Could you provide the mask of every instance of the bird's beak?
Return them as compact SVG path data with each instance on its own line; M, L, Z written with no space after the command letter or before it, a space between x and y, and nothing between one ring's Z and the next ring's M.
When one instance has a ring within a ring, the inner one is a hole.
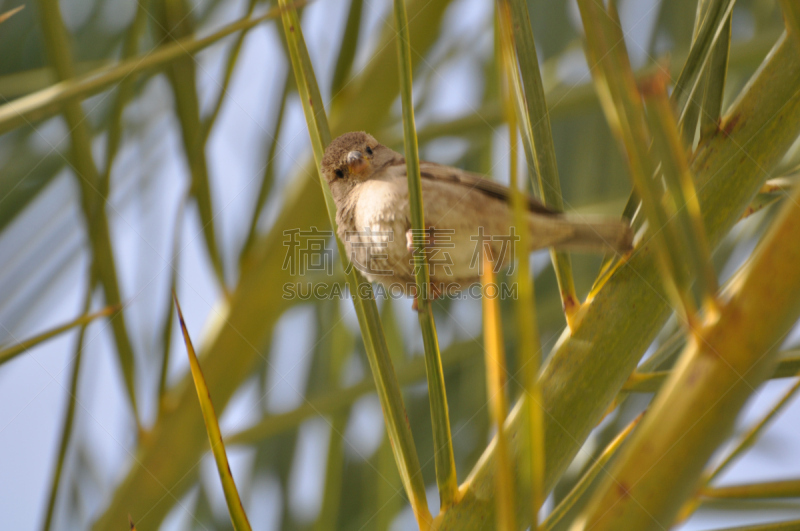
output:
M361 174L365 171L369 164L368 160L366 159L360 151L355 150L349 152L346 160L350 173L357 175Z

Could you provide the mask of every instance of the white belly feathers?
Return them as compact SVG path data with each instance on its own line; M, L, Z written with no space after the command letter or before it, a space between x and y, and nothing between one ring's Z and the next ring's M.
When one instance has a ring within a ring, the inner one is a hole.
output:
M358 269L372 282L413 281L413 271L412 258L406 247L406 233L410 228L410 221L407 216L408 208L407 196L396 193L397 188L386 182L379 180L372 180L362 183L352 230L345 233L345 245L352 263Z

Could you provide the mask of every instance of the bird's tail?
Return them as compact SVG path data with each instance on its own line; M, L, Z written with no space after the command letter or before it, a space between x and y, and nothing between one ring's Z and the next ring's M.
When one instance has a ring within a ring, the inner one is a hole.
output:
M622 220L606 218L599 218L588 216L578 216L573 214L559 216L559 222L568 225L570 230L564 232L564 237L553 245L559 250L585 252L604 252L613 251L624 253L632 249L633 239L633 232L629 224Z

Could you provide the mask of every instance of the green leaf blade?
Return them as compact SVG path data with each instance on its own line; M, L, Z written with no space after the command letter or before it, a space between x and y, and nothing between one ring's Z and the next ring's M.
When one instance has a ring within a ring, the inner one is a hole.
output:
M173 291L173 296L190 364L191 372L203 416L212 453L216 463L228 509L235 531L250 531L251 528L242 504L229 464L217 418L208 388L192 344L180 307L177 297Z
M457 501L458 489L447 400L441 356L431 303L430 278L426 252L427 240L424 236L428 229L425 224L419 156L413 107L411 49L405 0L394 0L395 22L398 36L397 43L400 86L402 105L404 139L412 229L416 246L414 260L417 291L416 296L418 315L424 345L430 406L433 428L435 470L440 497L440 507L444 510Z

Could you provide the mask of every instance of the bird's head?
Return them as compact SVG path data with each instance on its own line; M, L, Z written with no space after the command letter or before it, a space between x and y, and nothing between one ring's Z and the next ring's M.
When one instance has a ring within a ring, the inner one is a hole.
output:
M397 154L379 143L374 137L364 132L351 132L342 135L333 140L326 149L321 165L322 173L331 188L334 198L358 183L372 178L386 163L394 159Z

